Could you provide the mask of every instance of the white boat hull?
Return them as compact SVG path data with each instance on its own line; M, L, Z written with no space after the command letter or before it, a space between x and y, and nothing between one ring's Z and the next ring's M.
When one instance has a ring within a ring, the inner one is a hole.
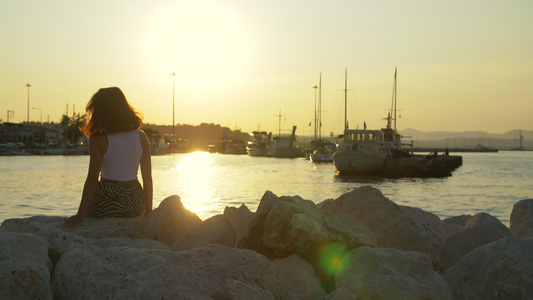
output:
M333 161L336 171L340 173L361 174L374 174L383 173L385 166L385 158L378 156L367 155L358 151L354 151L350 151L336 152L333 156Z
M309 159L313 162L332 162L333 160L333 153L311 153Z
M254 148L247 148L247 152L249 156L267 156L267 149L265 148L261 148L258 147Z

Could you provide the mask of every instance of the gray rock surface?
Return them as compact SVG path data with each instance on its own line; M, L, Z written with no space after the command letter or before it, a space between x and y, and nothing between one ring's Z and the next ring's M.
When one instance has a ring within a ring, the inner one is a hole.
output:
M533 199L524 199L514 204L511 214L510 219L510 230L514 237L533 237Z
M533 296L533 238L516 238L510 236L476 249L463 257L455 264L444 272L442 276L448 283L451 288L456 299L531 299Z
M496 218L486 213L478 213L468 219L463 229L457 232L450 234L445 240L445 245L437 264L440 271L445 270L454 264L462 257L477 248L505 237L511 235L511 234L508 228Z
M390 248L377 248L361 247L351 251L344 256L335 277L336 289L343 288L351 291L361 299L453 299L449 286L439 274L433 270L430 258L427 254L414 251L406 251Z
M0 299L52 299L52 294L50 286L50 274L52 270L52 263L48 257L48 241L36 234L32 233L20 233L0 232Z
M153 210L146 218L146 222L143 228L143 236L152 239L160 241L170 246L171 246L190 229L201 223L202 221L198 216L184 207L179 196L174 195L166 198L160 203L159 207Z
M62 257L53 275L52 284L55 296L62 299L104 299L108 297L112 299L289 299L289 289L293 295L292 299L301 298L297 290L276 266L263 256L253 251L217 245L212 245L188 251L177 252L162 250L136 249L117 247L88 252L69 252ZM308 292L308 285L303 292ZM318 296L324 295L323 290Z
M444 245L444 240L443 235L439 232L440 228L440 219L435 215L417 208L407 207L398 205L382 195L381 191L369 186L364 186L342 195L338 198L334 200L329 200L320 204L322 213L326 215L348 214L354 217L363 224L375 234L377 238L378 247L393 248L410 251L411 250L423 252L429 254L432 260L436 260L441 249Z

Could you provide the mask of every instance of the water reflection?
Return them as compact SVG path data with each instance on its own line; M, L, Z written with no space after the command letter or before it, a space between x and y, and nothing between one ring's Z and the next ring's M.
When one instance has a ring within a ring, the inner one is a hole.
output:
M206 215L204 214L212 210L213 202L217 202L217 200L214 196L211 181L217 169L207 152L195 152L186 155L178 164L178 165L175 169L181 179L180 183L183 187L185 194L181 200L185 207L199 215Z
M384 178L353 176L336 176L333 164L316 164L300 159L282 159L201 153L179 154L152 157L152 164L154 188L154 208L158 207L161 201L170 195L179 195L184 205L203 219L222 213L225 206L237 207L244 203L251 211L255 211L263 194L268 190L279 196L298 195L305 199L318 203L326 199L333 199L364 185L370 185L380 190L384 196L398 204L417 207L434 213L443 218L465 214L473 214L483 211L491 214L507 225L514 202L533 197L533 152L515 153L503 152L497 153L465 153L462 167L456 170L450 178ZM2 198L0 205L0 219L42 214L67 216L76 213L87 172L89 156L52 156L0 157L0 194Z
M381 183L386 180L394 180L392 179L388 179L382 176L370 175L361 175L341 174L336 174L334 177L334 181L337 182L347 182L351 183L368 184L377 184Z

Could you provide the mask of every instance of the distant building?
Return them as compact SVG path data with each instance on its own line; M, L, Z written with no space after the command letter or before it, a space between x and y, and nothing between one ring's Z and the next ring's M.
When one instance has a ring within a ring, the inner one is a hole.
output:
M45 144L43 145L58 144L62 139L59 124L49 123L42 124L36 123L15 123L5 122L0 124L0 143L22 143L26 146L36 144Z

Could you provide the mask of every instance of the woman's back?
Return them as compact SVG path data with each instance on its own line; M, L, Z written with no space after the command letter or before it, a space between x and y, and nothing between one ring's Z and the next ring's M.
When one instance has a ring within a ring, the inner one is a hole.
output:
M132 131L107 135L108 141L108 145L107 150L103 156L103 161L101 169L101 177L109 180L122 181L136 180L139 165L143 152L140 140L139 130L134 130Z

